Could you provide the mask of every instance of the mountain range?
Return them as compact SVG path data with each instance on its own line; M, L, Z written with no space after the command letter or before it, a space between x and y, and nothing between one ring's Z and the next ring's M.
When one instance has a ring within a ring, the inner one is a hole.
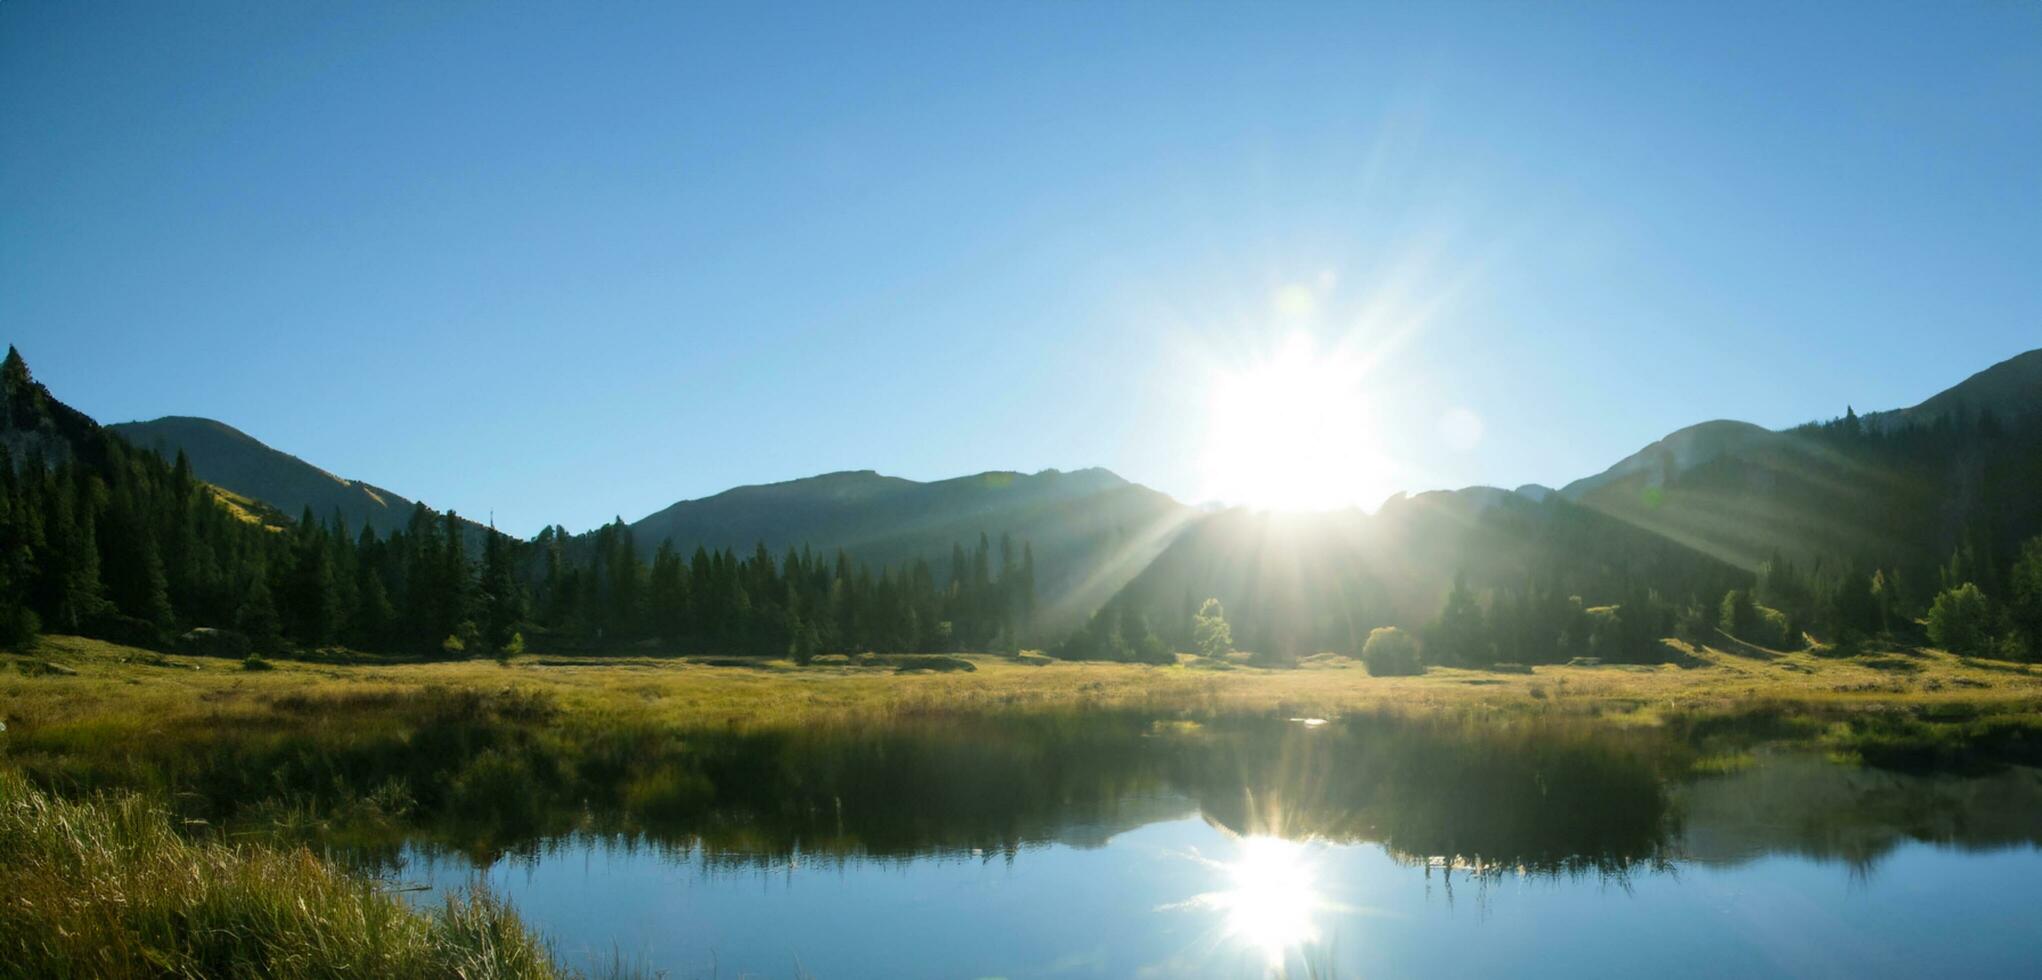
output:
M404 527L414 506L413 500L364 482L344 479L290 454L272 448L226 423L198 417L169 416L150 421L113 424L107 428L136 446L152 450L170 459L183 452L198 478L270 505L294 517L308 509L320 519L342 516L351 528L373 527L383 534Z
M1566 557L1586 575L1595 561L1638 561L1663 549L1747 574L1776 553L1935 555L1983 519L2020 533L2042 522L2034 505L1980 497L1979 486L2022 486L2038 463L2028 458L1912 462L1904 439L1858 444L1844 438L1855 433L1916 433L1927 442L1940 427L2001 424L2042 413L2042 349L1992 366L1914 406L1781 431L1725 419L1688 426L1560 489L1474 487L1391 499L1378 514L1274 515L1194 508L1102 469L991 472L927 483L856 470L731 490L671 505L628 525L639 548L788 549L840 550L880 567L925 558L941 571L954 546L1006 538L1033 551L1044 626L1072 626L1121 595L1176 618L1190 595L1227 595L1250 607L1278 595L1309 596L1313 580L1381 583L1381 601L1420 609L1458 569L1500 568L1535 541L1627 542L1603 557L1593 545ZM111 432L169 458L182 452L197 478L292 516L306 510L384 532L404 526L417 504L396 492L336 475L215 420L175 416L108 426ZM94 424L69 408L54 414L11 404L5 444L16 455L60 445L61 428ZM1286 599L1294 614L1339 606Z

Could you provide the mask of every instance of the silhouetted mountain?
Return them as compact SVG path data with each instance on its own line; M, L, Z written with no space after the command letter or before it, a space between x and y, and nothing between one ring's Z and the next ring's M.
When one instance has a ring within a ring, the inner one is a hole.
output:
M1697 615L1776 558L1770 597L1823 621L1836 619L1839 583L1862 589L1874 570L1883 570L1887 602L1918 612L1952 574L1997 594L2016 545L2042 529L2042 351L2003 363L1911 409L1776 431L1725 419L1686 427L1557 493L1480 487L1391 498L1378 514L1269 515L1237 510L1202 517L1106 606L1098 621L1128 639L1151 628L1178 645L1188 645L1195 605L1207 596L1221 599L1242 649L1282 654L1357 649L1375 625L1420 626L1436 617L1457 577L1480 607L1473 620L1530 625L1491 630L1501 660L1605 653L1582 632L1597 630L1593 609L1627 604L1649 606L1655 629L1670 626L1673 614ZM1543 649L1499 649L1527 631ZM1623 656L1650 655L1629 642Z
M1033 549L1042 627L1051 628L1078 620L1145 566L1192 513L1168 496L1097 468L1066 472L1047 470L1034 474L995 472L925 483L863 471L841 472L779 483L735 488L706 498L680 502L630 525L643 553L668 540L684 553L698 547L747 551L763 541L772 553L805 546L826 554L842 549L863 563L881 567L926 558L939 576L947 576L952 545L974 545L983 532L996 546L1002 534Z
M1357 652L1374 626L1422 627L1434 616L1458 576L1479 593L1507 595L1531 616L1535 600L1549 605L1578 595L1589 606L1618 603L1631 591L1654 587L1668 595L1717 594L1748 580L1747 574L1687 547L1573 504L1555 494L1541 501L1493 487L1393 497L1373 516L1356 509L1316 514L1280 514L1234 509L1203 517L1186 529L1112 601L1181 647L1189 648L1191 615L1205 597L1220 598L1241 650L1294 655L1320 651ZM1530 662L1550 657L1530 651L1508 651L1500 659Z
M107 427L138 447L150 449L170 460L181 450L198 478L249 498L261 501L295 517L309 507L320 520L329 520L338 512L355 531L370 525L383 535L403 527L415 505L411 500L369 484L339 477L290 454L274 449L228 424L198 417L170 416L151 421L114 424Z
M2042 350L2008 360L1910 409L1842 418L1778 433L1740 422L1713 422L1680 430L1598 475L1570 484L1562 493L1585 506L1751 570L1775 554L1806 561L1825 556L1914 571L1924 577L1966 539L2012 543L2042 528L2042 412Z
M1458 579L1478 596L1488 622L1539 621L1532 633L1549 646L1555 632L1573 646L1492 652L1503 659L1557 656L1595 648L1583 631L1605 627L1582 617L1623 604L1654 610L1654 629L1719 599L1774 558L1812 570L1818 587L1832 590L1881 570L1894 609L1919 611L1942 581L1973 581L1995 596L2018 543L2042 528L2042 350L2009 359L1913 407L1776 431L1724 419L1683 428L1565 489L1474 487L1391 498L1377 514L1276 515L1189 507L1102 469L984 474L926 483L857 470L725 491L583 537L634 542L641 562L667 541L682 552L810 549L826 562L839 548L874 570L926 560L928 588L948 587L954 546L972 553L983 534L996 565L1003 536L1033 551L1036 639L1048 640L1105 606L1122 633L1149 628L1187 645L1194 602L1222 598L1243 648L1273 651L1353 650L1373 626L1426 624ZM182 450L192 470L232 512L277 527L304 510L389 532L409 523L414 502L374 486L341 478L219 422L180 416L103 428L51 397L12 350L0 370L0 440L18 464L37 454L53 466L84 453L92 467L117 466L128 442L170 459ZM612 570L589 577L591 595L605 595Z
M1780 434L1750 423L1730 420L1715 420L1683 428L1624 458L1601 473L1573 481L1559 491L1569 499L1578 500L1594 490L1641 475L1649 486L1661 486L1667 479L1722 456L1775 445L1783 438Z
M0 406L0 441L18 463L38 453L50 464L70 458L76 449L85 445L100 428L95 421L54 398L43 385L33 379L24 360L12 345L0 365Z
M2042 410L2042 348L2014 356L1988 368L1912 407L1870 414L1864 417L1866 424L1884 429L1903 424L1930 425L1942 420L1958 418L1974 418L1983 413L1990 413L2004 420Z
M861 471L833 473L774 484L739 487L705 498L677 503L632 525L633 534L647 556L664 540L687 552L698 546L747 552L763 541L777 557L787 548L807 546L826 556L841 548L862 563L880 567L924 558L943 577L953 543L971 547L983 532L996 544L1003 533L1034 551L1040 627L1052 631L1082 618L1149 561L1189 513L1165 494L1132 484L1103 469L1027 474L997 472L927 483ZM323 522L339 512L357 530L366 525L386 534L406 526L415 503L396 492L338 476L215 420L178 416L109 426L107 430L169 459L184 451L196 477L236 494L253 508L257 500L293 517L308 507Z

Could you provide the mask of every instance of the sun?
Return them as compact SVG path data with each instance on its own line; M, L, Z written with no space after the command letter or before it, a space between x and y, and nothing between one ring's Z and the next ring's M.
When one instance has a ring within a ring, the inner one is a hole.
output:
M1198 908L1218 913L1215 949L1226 946L1259 956L1273 974L1281 972L1283 964L1293 953L1304 951L1318 941L1318 914L1336 908L1323 899L1317 887L1317 867L1323 855L1306 843L1271 836L1257 835L1233 839L1237 850L1230 862L1196 857L1218 874L1217 888L1166 908Z
M1375 418L1368 405L1365 371L1358 359L1319 349L1309 335L1297 334L1272 354L1251 363L1219 367L1211 380L1208 426L1202 461L1208 496L1220 502L1273 510L1319 511L1379 503L1387 493L1388 467L1377 450Z
M1317 938L1313 917L1320 903L1314 882L1314 869L1303 844L1279 838L1258 836L1242 839L1237 860L1225 866L1231 885L1219 903L1226 913L1226 931L1231 937L1265 954L1272 966L1280 965L1289 951L1299 948Z

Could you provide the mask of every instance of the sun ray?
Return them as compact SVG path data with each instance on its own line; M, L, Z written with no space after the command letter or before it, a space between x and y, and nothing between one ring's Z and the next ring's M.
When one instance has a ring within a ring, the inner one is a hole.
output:
M1216 370L1211 380L1206 436L1202 460L1207 496L1220 501L1274 510L1321 511L1375 503L1390 492L1386 478L1397 472L1377 447L1375 415L1367 399L1365 372L1358 359L1337 348L1323 350L1309 333L1299 331L1266 357Z

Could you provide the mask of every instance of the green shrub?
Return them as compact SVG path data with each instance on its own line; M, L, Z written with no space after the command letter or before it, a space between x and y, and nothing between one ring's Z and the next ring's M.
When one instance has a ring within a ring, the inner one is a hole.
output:
M1407 632L1395 627L1381 627L1372 630L1363 647L1361 660L1371 676L1412 676L1422 674L1424 670L1417 642Z
M1230 626L1225 618L1223 607L1217 598L1207 598L1194 617L1193 644L1200 655L1215 659L1223 657L1233 649L1233 640Z
M1768 649L1785 650L1799 649L1802 645L1787 615L1777 609L1757 604L1748 593L1742 590L1734 590L1727 593L1722 601L1717 625L1723 632L1753 645Z
M1792 634L1790 619L1781 611L1767 606L1759 605L1754 607L1757 618L1750 637L1745 638L1760 646L1776 650L1798 650L1802 645Z
M1943 649L1963 656L1989 656L1996 652L1992 637L1992 618L1989 604L1983 592L1973 583L1967 582L1955 588L1943 590L1934 601L1927 616L1927 630L1932 643Z

